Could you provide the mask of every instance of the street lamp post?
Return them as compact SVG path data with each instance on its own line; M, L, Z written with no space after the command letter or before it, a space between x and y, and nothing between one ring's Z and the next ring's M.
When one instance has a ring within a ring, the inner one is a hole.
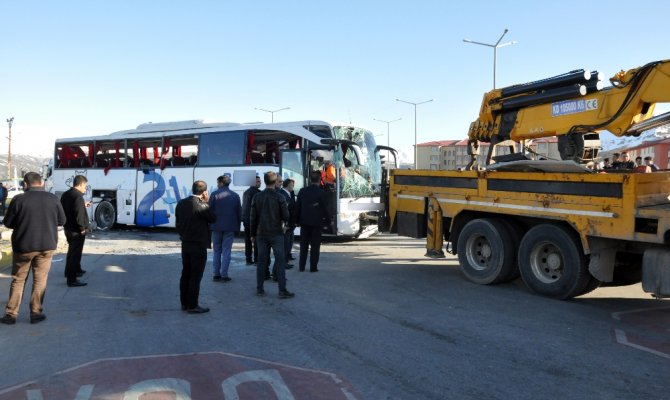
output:
M12 118L6 119L6 120L8 124L9 131L8 136L8 154L7 169L7 173L8 179L11 179L11 130L14 119L14 117L10 117Z
M508 31L507 27L503 33L495 44L491 44L474 41L467 39L463 39L463 42L480 45L493 48L494 59L493 64L493 89L497 88L496 87L496 75L497 53L498 48L510 45L517 43L516 41L512 41L504 43L500 43Z
M382 120L374 118L375 121L382 122L387 124L387 147L390 147L390 127L389 129L390 123L396 122L401 120L403 118L400 118L393 120L390 121Z
M416 171L418 165L417 154L417 106L423 104L434 101L432 99L421 102L416 102L418 103L397 99L395 100L397 101L409 104L414 106L414 162L414 168Z
M255 110L258 110L271 113L271 118L272 124L274 121L274 113L290 109L290 107L285 107L275 110L269 110L261 108L255 108Z

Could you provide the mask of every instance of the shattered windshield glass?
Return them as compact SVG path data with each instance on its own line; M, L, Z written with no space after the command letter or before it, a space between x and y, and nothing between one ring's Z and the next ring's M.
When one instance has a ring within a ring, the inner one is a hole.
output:
M375 150L376 146L376 142L373 133L364 129L352 127L337 126L332 129L336 139L343 139L350 140L359 146L353 146L346 144L341 145L342 153L338 152L334 157L335 164L340 170L340 177L341 197L352 197L375 196L379 194L379 187L381 180L381 162L378 154Z

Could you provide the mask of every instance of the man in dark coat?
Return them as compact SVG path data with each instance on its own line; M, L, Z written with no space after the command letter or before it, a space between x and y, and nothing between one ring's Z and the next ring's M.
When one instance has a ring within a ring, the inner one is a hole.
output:
M208 202L211 210L216 216L216 222L211 226L212 232L214 281L222 281L227 282L231 280L228 273L231 257L232 247L235 235L239 231L241 222L241 209L240 198L238 194L229 189L231 181L230 175L224 175L217 178L218 189L211 194Z
M320 186L321 175L319 171L314 171L310 173L310 185L300 190L296 204L296 212L298 225L300 226L300 244L299 271L304 271L306 264L308 251L310 251L310 272L317 272L320 253L321 235L324 224L324 219L328 219L326 208L326 193Z
M87 178L81 174L74 177L73 186L61 196L61 203L66 215L66 222L64 226L64 231L68 244L68 249L65 270L65 275L68 287L78 287L85 286L88 284L80 281L76 278L82 276L85 272L81 267L81 261L86 234L89 228L89 220L86 208L90 207L90 203L84 200L83 195L86 191L87 183Z
M255 186L251 186L243 193L242 210L242 220L244 228L245 238L245 249L246 265L252 265L256 263L258 258L258 250L255 244L252 242L251 237L250 214L252 201L253 197L260 192L259 188L261 184L260 177L256 176L256 182Z
M284 225L289 219L287 204L284 198L276 189L277 174L273 172L268 172L263 175L266 187L263 191L255 195L252 202L250 217L252 239L258 247L257 278L257 296L266 296L263 286L267 269L269 265L269 254L271 248L274 252L276 272L279 288L279 299L285 299L294 297L294 293L290 292L286 289L284 244Z
M198 314L208 312L209 308L199 306L199 298L200 284L204 271L207 259L207 251L211 243L211 237L210 224L216 222L216 215L209 209L208 200L207 184L203 181L199 180L192 185L192 195L179 201L175 209L176 227L181 239L182 271L180 281L180 293L181 309L190 313Z
M23 177L27 189L25 193L15 196L12 200L3 221L4 225L13 230L11 238L13 254L12 277L9 296L4 315L0 320L3 324L14 324L17 319L27 277L31 269L33 274L33 283L30 301L30 323L37 323L46 319L42 308L52 256L57 247L58 236L57 231L58 226L62 226L66 220L63 209L56 196L44 191L40 175L34 172L29 172Z

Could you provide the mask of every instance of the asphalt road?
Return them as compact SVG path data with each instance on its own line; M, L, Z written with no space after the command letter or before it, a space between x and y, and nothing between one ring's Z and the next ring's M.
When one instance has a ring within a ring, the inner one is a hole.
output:
M48 320L36 325L29 324L26 296L17 325L0 325L0 399L103 398L133 398L122 388L145 388L161 379L156 398L232 398L225 382L237 381L239 398L268 398L270 387L279 399L345 398L350 399L598 399L669 398L670 386L670 301L653 300L637 286L606 288L570 301L557 301L530 294L520 281L496 286L479 286L465 281L453 256L441 261L423 258L424 241L383 235L360 241L339 241L323 244L319 273L288 271L288 288L297 294L293 300L276 299L276 284L266 283L267 298L255 297L255 268L243 265L242 242L236 241L230 283L212 282L210 261L202 283L201 303L212 308L209 314L192 315L181 312L178 297L179 245L172 231L114 231L96 234L86 242L84 261L86 288L67 288L63 276L64 254L55 256L44 307ZM0 306L5 306L10 279L6 271L0 277ZM266 385L239 384L239 379L265 379ZM176 397L161 397L172 387Z

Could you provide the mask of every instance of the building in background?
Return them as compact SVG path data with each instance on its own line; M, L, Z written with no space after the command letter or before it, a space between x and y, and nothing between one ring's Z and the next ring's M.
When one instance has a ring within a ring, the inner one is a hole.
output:
M454 170L463 169L468 165L470 158L467 152L468 147L466 138L462 140L446 140L421 143L417 145L418 169L443 170ZM560 160L560 156L558 151L557 140L554 136L535 140L526 144L527 153L530 158L537 159L541 159ZM489 143L480 142L480 154L478 158L478 164L480 168L484 168L489 148ZM497 156L509 154L511 150L506 146L498 146L494 155ZM521 151L521 145L517 143L516 148L517 152Z

